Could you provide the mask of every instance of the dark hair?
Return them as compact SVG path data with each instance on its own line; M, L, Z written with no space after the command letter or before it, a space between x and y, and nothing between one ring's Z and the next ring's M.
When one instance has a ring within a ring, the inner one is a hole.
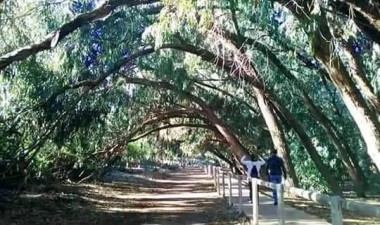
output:
M277 150L273 149L271 150L271 154L277 154Z
M256 156L252 154L250 158L251 158L251 161L255 161L256 160Z

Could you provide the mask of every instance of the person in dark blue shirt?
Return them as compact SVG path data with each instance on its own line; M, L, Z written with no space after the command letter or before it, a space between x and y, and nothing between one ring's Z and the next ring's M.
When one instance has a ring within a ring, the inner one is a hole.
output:
M286 180L287 176L284 164L283 159L278 156L277 155L277 151L272 149L270 158L267 161L266 170L269 178L269 182L280 184L282 181L282 174ZM273 189L273 193L274 205L277 205L277 193L276 189Z

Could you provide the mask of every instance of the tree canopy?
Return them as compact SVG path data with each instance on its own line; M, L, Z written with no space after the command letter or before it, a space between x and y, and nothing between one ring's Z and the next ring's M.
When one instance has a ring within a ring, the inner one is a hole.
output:
M379 176L380 160L380 104L379 99L380 47L380 2L372 0L330 0L326 1L300 0L191 0L109 0L105 1L87 0L60 1L46 0L0 0L0 16L2 27L0 31L0 159L7 167L0 170L6 176L15 173L29 177L35 176L57 178L72 176L72 169L102 171L108 166L120 163L120 158L140 160L159 155L176 156L187 154L211 154L239 171L239 159L245 154L268 155L271 149L276 149L283 158L290 176L288 184L341 194L344 182L351 181L357 195L364 196L369 189L368 181L374 181Z

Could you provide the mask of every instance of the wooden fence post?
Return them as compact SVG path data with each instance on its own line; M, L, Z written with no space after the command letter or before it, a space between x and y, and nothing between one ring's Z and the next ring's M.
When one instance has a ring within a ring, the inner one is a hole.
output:
M228 172L228 179L229 187L228 185L229 189L229 205L232 205L232 179L231 172Z
M240 175L238 175L238 188L239 200L238 211L240 215L242 212L242 176Z
M285 225L284 210L284 188L283 184L277 184L276 187L278 202L278 208L277 206L278 214L278 224L281 225Z
M258 225L259 212L258 211L259 203L258 194L258 190L257 179L255 178L251 178L252 192L252 211L252 225Z
M331 213L332 221L332 225L343 225L342 207L341 202L340 196L331 196L330 199Z
M213 173L214 185L216 192L217 190L216 176L216 168L214 165L213 169Z
M223 200L225 197L225 173L223 169L222 172L222 184L223 196Z
M220 167L217 167L217 189L218 195L221 195L220 178Z
M148 168L146 164L143 165L144 169L144 177L147 178L147 174L148 170L147 172Z

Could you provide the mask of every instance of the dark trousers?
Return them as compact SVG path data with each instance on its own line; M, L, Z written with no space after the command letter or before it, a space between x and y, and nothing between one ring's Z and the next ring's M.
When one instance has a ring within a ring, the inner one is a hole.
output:
M250 180L248 183L249 189L249 193L250 191L249 195L251 202L252 200L252 183ZM259 195L257 191L257 199ZM257 189L258 191L258 186Z
M249 197L252 202L252 182L250 181L248 182L249 190Z

